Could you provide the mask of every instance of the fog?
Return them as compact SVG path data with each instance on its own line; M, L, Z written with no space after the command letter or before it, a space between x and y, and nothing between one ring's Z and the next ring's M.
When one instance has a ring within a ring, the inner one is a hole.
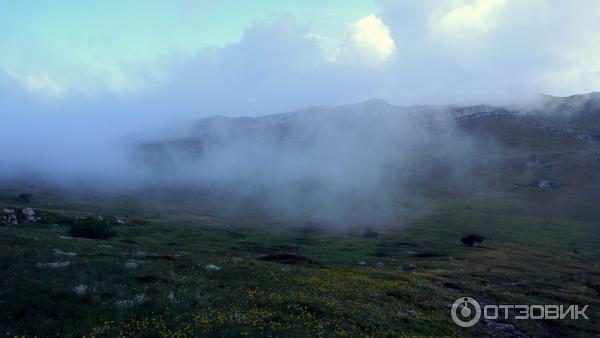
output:
M123 92L102 86L78 86L81 81L67 81L55 74L43 72L22 73L0 68L0 179L37 178L62 186L77 187L82 184L103 191L133 191L155 186L217 192L223 202L238 210L243 205L291 219L319 219L331 223L387 222L428 210L428 201L422 187L438 180L431 173L446 167L437 188L453 181L469 180L467 159L487 150L442 119L448 104L529 105L540 93L567 94L592 90L598 85L598 78L578 75L598 72L597 47L598 20L594 20L596 2L576 1L568 6L554 1L491 1L407 2L379 1L381 11L359 20L333 48L323 45L323 37L312 33L310 25L284 13L255 20L244 32L240 40L225 45L204 48L191 55L168 51L156 63L122 64L124 76L145 84L140 89ZM274 119L227 122L201 129L199 119L215 116L263 116L323 105L333 106L364 101L374 97L405 107L417 104L434 106L410 110L373 101L365 105L324 108L287 115L293 127L254 126L253 136L244 134L245 123L281 123ZM190 154L188 147L203 146L199 154ZM152 74L159 68L162 75L158 81ZM140 145L149 145L145 154L140 155Z

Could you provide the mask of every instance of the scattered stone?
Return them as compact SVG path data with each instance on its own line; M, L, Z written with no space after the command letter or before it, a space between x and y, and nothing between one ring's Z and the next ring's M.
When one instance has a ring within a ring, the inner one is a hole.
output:
M118 217L114 217L115 223L123 225L127 224L126 223L125 221Z
M46 269L51 269L64 268L69 266L74 263L69 261L65 261L63 262L57 262L37 263L37 267L39 268Z
M81 296L85 295L85 294L87 291L88 286L84 284L80 284L74 287L73 286L73 291L76 295Z
M384 266L384 263L382 262L378 262L374 265L379 268L380 268Z
M537 186L542 189L548 189L557 188L560 186L559 182L552 180L541 180L538 184Z
M221 270L221 267L218 266L214 264L210 263L206 265L206 269L210 271L217 271Z
M477 243L481 244L485 239L486 238L478 234L471 234L461 238L461 242L466 246L472 247L475 243Z
M366 264L366 262L362 261L358 262L358 265L361 266L365 266Z
M410 263L406 263L401 266L401 269L404 271L411 271L417 268L418 267L414 264Z
M63 251L59 249L54 249L53 252L56 255L66 256L70 256L72 257L77 256L77 254L73 252L69 252Z

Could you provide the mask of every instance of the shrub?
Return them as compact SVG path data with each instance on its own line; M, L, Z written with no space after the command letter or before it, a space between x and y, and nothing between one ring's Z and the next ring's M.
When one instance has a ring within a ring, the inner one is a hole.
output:
M461 240L463 244L463 245L467 246L472 247L476 242L480 244L485 240L485 237L482 236L478 234L469 234L471 235L464 236Z
M70 226L68 234L73 237L80 237L94 239L105 239L111 237L116 236L116 230L113 229L111 224L101 220L97 219L89 219L78 219L75 223Z

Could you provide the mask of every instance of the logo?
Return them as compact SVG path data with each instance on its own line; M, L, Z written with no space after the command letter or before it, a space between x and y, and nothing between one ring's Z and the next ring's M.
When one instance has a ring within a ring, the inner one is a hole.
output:
M554 304L546 305L523 305L525 304L513 305L502 304L500 305L486 304L482 307L476 300L470 297L461 297L454 302L451 307L451 316L453 321L458 325L465 328L475 326L482 316L487 320L498 320L511 318L516 320L539 319L572 319L576 320L581 318L585 319L589 319L585 312L590 305L585 305L581 307L578 305L558 305Z
M462 327L470 327L475 325L479 320L481 316L481 308L478 302L474 299L470 297L463 297L458 299L452 304L451 309L451 316L453 321L458 325Z

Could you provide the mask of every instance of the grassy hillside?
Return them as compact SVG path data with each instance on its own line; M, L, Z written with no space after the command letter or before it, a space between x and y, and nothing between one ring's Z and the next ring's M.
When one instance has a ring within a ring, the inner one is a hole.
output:
M362 231L335 232L282 227L276 224L247 224L242 220L226 220L207 216L184 220L127 220L128 224L116 226L118 236L103 240L82 239L67 237L68 227L63 225L27 224L0 228L2 274L0 289L1 326L12 335L182 336L191 335L226 335L325 336L502 335L493 325L480 324L473 329L460 329L451 322L447 305L463 294L492 303L559 303L590 304L590 321L510 321L518 331L531 336L549 335L593 336L599 333L600 243L600 230L595 222L531 214L523 207L522 199L541 192L519 191L453 201L440 206L428 216L410 224L399 224L397 228L377 228L379 235L373 238L362 237ZM465 247L459 242L462 235L477 232L488 238L481 246ZM313 261L263 261L265 255L285 254L308 257ZM51 213L65 214L65 218L90 214L46 209ZM52 268L44 263L71 262L66 266ZM538 204L550 201L550 195L536 196ZM416 268L405 272L406 264L414 264Z

